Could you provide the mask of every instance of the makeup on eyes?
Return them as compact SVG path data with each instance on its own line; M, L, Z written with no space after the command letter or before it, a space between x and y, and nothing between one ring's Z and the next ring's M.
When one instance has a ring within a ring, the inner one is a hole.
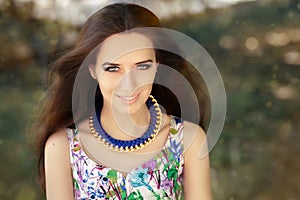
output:
M136 69L139 70L146 70L150 68L154 62L150 59L142 61L141 61L134 64ZM120 68L120 64L113 63L107 62L106 62L102 64L102 67L104 71L113 72L117 72Z
M119 68L120 70L119 65L110 65L106 66L103 66L103 70L106 71L111 72L115 72L119 70Z

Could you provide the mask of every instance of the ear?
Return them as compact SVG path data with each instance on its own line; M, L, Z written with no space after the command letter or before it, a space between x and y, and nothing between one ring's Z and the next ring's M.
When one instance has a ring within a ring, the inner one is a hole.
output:
M89 69L90 75L91 75L93 79L97 80L95 66L90 64L88 67Z
M158 70L158 68L160 64L157 60L156 65L156 73Z

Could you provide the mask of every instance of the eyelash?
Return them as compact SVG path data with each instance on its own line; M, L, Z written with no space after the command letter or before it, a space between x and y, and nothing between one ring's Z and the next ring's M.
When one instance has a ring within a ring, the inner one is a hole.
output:
M117 72L119 69L120 68L116 66L113 66L105 68L105 71L112 72Z
M135 66L138 68L136 69L143 70L147 70L148 69L153 65L149 64L143 64Z
M136 66L137 70L145 70L149 69L152 65L150 64L141 64ZM116 66L110 66L106 68L105 67L105 71L110 72L115 72L119 71L120 68Z

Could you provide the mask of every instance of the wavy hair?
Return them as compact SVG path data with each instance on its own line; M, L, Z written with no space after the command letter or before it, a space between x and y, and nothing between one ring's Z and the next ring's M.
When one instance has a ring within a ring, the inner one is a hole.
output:
M75 121L72 110L72 97L74 90L73 86L79 69L86 58L95 48L107 38L112 35L137 28L148 27L162 27L159 18L146 8L133 4L118 3L107 6L92 14L82 28L76 44L73 49L58 59L51 65L48 76L48 87L45 96L40 105L39 113L34 124L33 128L37 134L38 178L40 186L45 190L44 150L47 139L55 132L62 128L75 128ZM205 129L209 117L210 109L210 105L207 93L207 89L201 77L196 75L199 73L182 58L168 51L155 49L155 51L158 62L171 67L179 72L189 81L195 92L199 103L200 119L197 123ZM164 108L167 114L174 115L179 117L181 116L179 103L174 94L168 88L154 83L152 93ZM101 93L98 86L96 93L91 90L90 86L94 80L90 75L87 66L83 70L83 79L85 84L80 86L80 91L76 91L78 96L92 96L96 104L96 109L101 108L103 102ZM91 102L82 102L77 106L81 108L81 116L78 116L78 120L87 118L92 108L86 106ZM173 82L180 87L180 83ZM175 44L173 48L177 48Z

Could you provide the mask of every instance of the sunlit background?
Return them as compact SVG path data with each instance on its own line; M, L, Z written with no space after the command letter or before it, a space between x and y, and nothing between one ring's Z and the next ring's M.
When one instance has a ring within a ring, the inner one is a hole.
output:
M214 199L223 200L257 199L262 200L300 200L300 144L300 2L296 0L272 0L253 1L205 0L162 0L160 1L143 1L159 16L167 27L184 33L196 40L207 50L219 68L226 88L228 103L226 122L219 140L210 155L212 186ZM33 112L34 108L42 96L46 86L44 81L46 68L57 55L73 46L82 24L92 12L98 9L109 1L81 0L0 0L0 132L0 199L10 200L45 199L35 181L36 170L35 157L30 137L37 133L28 133L28 128L34 116Z

